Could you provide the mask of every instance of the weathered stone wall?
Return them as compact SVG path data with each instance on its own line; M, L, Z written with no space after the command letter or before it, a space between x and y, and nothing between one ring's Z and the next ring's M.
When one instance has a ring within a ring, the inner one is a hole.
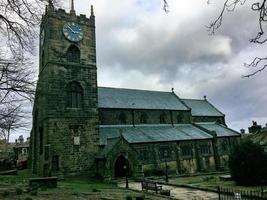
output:
M120 138L116 143L116 147L111 149L111 151L107 152L109 153L104 155L105 157L103 162L103 159L98 159L96 162L96 168L97 174L103 177L107 178L111 178L115 177L115 163L117 159L121 156L122 156L128 160L128 167L129 167L128 171L130 176L139 176L141 171L141 167L140 162L138 159L137 153L133 147L122 138Z
M142 163L142 168L144 172L151 171L156 169L165 170L165 161L167 162L168 168L169 173L184 174L192 174L199 171L215 171L215 166L214 153L212 144L211 140L201 140L197 141L192 141L170 142L162 143L142 144L138 144L132 145L137 152L139 161ZM165 151L167 152L167 157L163 157L166 155L161 154ZM187 148L189 152L182 149Z
M218 152L220 161L221 169L228 169L228 166L229 156L233 149L234 145L238 144L240 140L240 137L222 137L217 139Z
M61 10L56 10L49 8L43 18L41 28L45 33L44 45L40 47L40 65L39 78L37 86L33 116L32 143L32 152L31 150L33 172L42 175L49 175L56 172L65 173L80 173L91 172L91 168L94 163L94 157L98 150L98 143L99 139L98 130L97 88L97 81L96 62L94 17L92 15L89 19L84 16L77 16L68 14ZM84 37L80 43L72 43L65 38L62 32L63 25L68 22L74 22L80 25L84 32ZM67 84L74 81L82 87L82 94L81 107L77 108L68 108L67 105L68 98L67 93ZM80 50L80 62L73 63L67 62L67 49L72 44L76 45ZM77 141L74 145L74 137Z

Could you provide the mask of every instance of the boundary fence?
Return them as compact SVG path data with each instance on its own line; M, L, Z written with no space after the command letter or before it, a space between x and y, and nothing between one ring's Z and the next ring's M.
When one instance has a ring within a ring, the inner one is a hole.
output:
M258 191L240 190L231 188L221 187L219 185L218 190L219 200L261 200L267 200L267 187L261 186L261 190L259 191Z

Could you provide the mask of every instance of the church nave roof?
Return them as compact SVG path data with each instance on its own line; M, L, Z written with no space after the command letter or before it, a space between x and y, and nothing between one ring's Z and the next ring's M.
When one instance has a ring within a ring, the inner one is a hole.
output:
M189 110L174 93L170 92L152 91L144 90L128 89L116 88L98 87L98 104L99 108L107 108L130 109L147 109L170 110Z

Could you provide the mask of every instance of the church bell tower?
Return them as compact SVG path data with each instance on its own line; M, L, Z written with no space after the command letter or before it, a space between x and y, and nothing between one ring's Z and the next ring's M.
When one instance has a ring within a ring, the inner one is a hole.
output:
M50 1L43 16L40 29L39 66L39 73L33 112L33 125L31 133L31 165L33 172L42 175L47 176L60 173L65 174L76 174L90 172L93 168L95 155L98 150L98 142L99 138L98 131L97 84L96 50L95 31L95 19L92 5L91 8L91 14L89 18L84 15L76 15L73 4L69 13L62 9L55 9L53 5Z

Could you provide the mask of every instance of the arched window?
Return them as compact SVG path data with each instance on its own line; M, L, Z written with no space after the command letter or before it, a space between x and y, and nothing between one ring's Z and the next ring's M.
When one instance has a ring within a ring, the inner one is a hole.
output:
M120 113L119 118L119 122L122 124L126 124L127 117L126 117L125 113L121 112L123 113Z
M163 112L160 116L160 123L162 124L166 123L166 116Z
M147 122L147 118L148 118L146 113L142 113L140 117L140 123L142 124L146 124Z
M83 89L82 88L79 83L75 82L72 82L67 85L67 107L72 108L81 108L82 106Z
M80 51L78 47L74 45L72 45L68 48L67 53L67 60L68 62L72 62L79 63L80 61Z

